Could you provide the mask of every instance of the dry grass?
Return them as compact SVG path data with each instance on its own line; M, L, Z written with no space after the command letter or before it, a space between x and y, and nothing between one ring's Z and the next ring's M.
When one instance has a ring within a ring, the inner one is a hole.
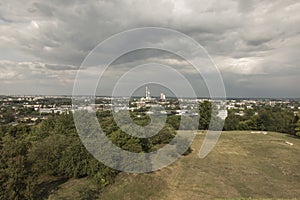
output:
M210 154L204 159L199 159L197 155L205 135L197 135L192 147L195 150L189 155L181 158L170 166L154 173L136 175L121 173L115 183L106 189L100 199L126 199L130 200L147 199L177 200L220 199L245 199L250 198L263 199L291 199L300 198L300 140L282 134L274 133L268 133L268 135L258 134L247 132L235 131L237 132L224 132L216 146ZM285 144L285 140L294 143L293 147Z
M82 178L78 179L71 179L64 183L59 186L58 190L53 191L49 196L48 199L51 200L70 200L79 199L80 197L79 191L83 189L89 190L90 189L96 190L95 184L90 180L87 178Z

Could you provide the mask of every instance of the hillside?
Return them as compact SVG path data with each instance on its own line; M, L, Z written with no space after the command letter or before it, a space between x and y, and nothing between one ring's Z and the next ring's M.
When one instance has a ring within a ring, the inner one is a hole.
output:
M203 139L205 135L197 135L192 147L194 152L186 156L181 158L170 166L154 173L136 175L123 173L118 176L114 184L105 189L100 199L110 200L113 199L130 199L134 200L143 199L183 200L186 199L190 200L224 198L255 198L259 199L263 198L280 199L284 198L289 199L300 197L300 170L299 166L300 162L300 140L283 134L275 133L261 134L248 131L236 131L232 132L224 132L216 146L210 154L204 159L199 159L197 155ZM293 146L286 144L286 141L293 143Z

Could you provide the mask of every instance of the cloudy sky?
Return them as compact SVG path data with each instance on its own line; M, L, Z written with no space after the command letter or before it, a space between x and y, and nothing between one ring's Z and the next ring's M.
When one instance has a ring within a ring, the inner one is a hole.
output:
M1 0L0 8L0 94L72 94L73 85L77 70L89 52L101 42L113 35L133 28L152 27L162 27L177 30L191 37L204 47L220 71L226 88L227 96L234 97L300 97L300 55L300 2L296 0L241 0L229 1L196 0L176 1L152 0L135 1L131 0L121 1L73 1L69 0L37 1L31 0L25 1ZM183 69L187 69L187 64L178 57L155 51L147 50L125 56L114 62L116 67L111 69L111 74L120 73L136 64L156 61L167 65L171 64ZM198 76L190 74L190 80L195 82L199 81L199 88L204 88ZM163 45L175 45L177 40L161 40ZM106 73L109 80L110 74ZM101 91L105 96L105 90Z

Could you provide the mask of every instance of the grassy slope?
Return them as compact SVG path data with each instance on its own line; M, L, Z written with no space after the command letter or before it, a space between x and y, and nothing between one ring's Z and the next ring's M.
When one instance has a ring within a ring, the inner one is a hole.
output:
M192 147L195 150L189 155L181 158L170 166L159 171L149 174L142 174L136 175L121 173L118 177L115 184L108 187L100 198L105 200L118 199L134 200L145 199L182 200L186 199L190 200L224 198L246 198L250 197L255 198L300 198L300 140L282 134L274 133L269 133L268 135L258 134L252 134L248 131L242 132L235 132L224 132L216 146L210 154L204 159L199 159L197 155L201 145L204 135L198 135L195 140ZM285 140L294 143L294 146L286 145Z
M78 199L80 198L79 191L85 190L86 191L90 189L95 189L96 187L94 183L90 180L86 178L82 178L78 179L71 179L63 183L58 186L58 189L54 189L53 191L50 191L50 195L48 195L48 199L51 200L71 200ZM37 199L45 199L47 198L39 198Z

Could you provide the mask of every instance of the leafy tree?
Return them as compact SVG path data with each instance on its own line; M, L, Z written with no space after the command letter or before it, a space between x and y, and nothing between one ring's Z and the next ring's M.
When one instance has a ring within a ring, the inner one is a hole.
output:
M167 119L166 123L170 125L176 130L178 130L180 125L181 117L176 115L171 115L167 117Z
M13 137L17 137L25 135L28 135L30 132L30 127L24 124L19 124L15 126L10 126L7 131L7 133Z
M295 129L297 137L298 136L300 136L300 120L298 120L297 124Z
M56 116L50 116L49 118L45 120L34 129L34 134L37 138L38 139L44 138L50 135L51 134L53 134L53 131L55 126L56 120Z
M104 133L108 135L112 133L113 132L118 130L118 127L111 113L112 112L104 112L102 115L102 112L98 113L97 115L99 122L100 125L102 130L104 131Z
M57 134L53 134L41 140L33 142L32 147L29 153L29 158L33 164L32 169L35 173L40 174L56 175L60 175L64 172L59 170L60 162L61 159L64 152L69 145L69 141L70 141L66 136Z
M236 130L240 129L239 128L239 124L241 120L241 117L234 114L234 112L230 111L229 112L229 113L226 119L225 118L224 129L225 131Z
M257 129L255 127L255 125L251 119L247 119L249 120L241 121L238 123L238 129L241 130L253 130Z
M88 175L89 161L91 159L90 155L82 144L80 140L76 138L76 139L71 140L70 145L66 147L62 154L59 165L60 171L62 171L66 176L71 177L82 177Z
M8 123L16 121L15 120L15 115L13 110L9 110L4 113L3 118L5 121L5 123Z
M32 199L36 198L37 193L40 189L37 181L42 177L47 182L44 175L49 175L56 178L67 177L66 178L87 176L94 179L100 188L104 187L112 181L118 172L105 166L89 154L89 153L81 143L75 129L74 123L71 115L51 116L46 120L32 129L23 124L16 126L1 126L0 131L0 199ZM140 140L132 137L125 138L121 135L116 134L115 137L123 138L122 143L122 148L138 152L143 151ZM87 123L83 125L93 131L94 127ZM89 121L85 114L81 116ZM83 198L87 197L83 194Z
M222 127L222 123L223 125L222 119L217 116L218 114L218 112L215 105L208 101L203 101L205 102L201 102L199 106L199 122L198 129L201 130L209 130L207 129L216 130L220 130ZM210 123L213 126L211 127L210 128Z
M297 130L296 130L299 119L300 120L298 115L295 115L293 120L291 124L291 131L290 131L292 135L297 135Z
M295 134L296 121L297 117L294 117L293 113L287 110L283 109L279 107L268 107L264 108L257 109L257 114L250 115L249 113L244 116L236 116L234 113L238 111L230 111L228 116L225 121L224 130L264 130L284 133Z
M154 136L150 138L149 138L151 142L153 145L162 144L167 144L173 139L176 134L175 130L172 126L168 125L167 125L160 131L159 132L159 133Z
M209 127L211 117L212 113L212 106L211 102L207 101L203 101L205 102L201 102L199 106L199 116L200 116L198 129L201 130L207 130Z
M110 136L111 141L116 145L125 150L126 150L137 153L142 152L142 148L143 149L138 138L133 137L127 134L122 132L121 130L116 130L118 131L113 132Z
M33 190L34 190L35 178L31 171L31 164L27 158L27 154L29 145L27 143L23 138L15 138L7 134L3 139L3 144L1 149L0 180L1 187L0 191L0 195L1 199L31 199Z
M134 123L135 123L140 126L147 126L150 122L151 120L149 116L143 113L130 112L130 115Z
M75 130L75 126L73 118L74 117L70 114L63 114L56 117L54 126L53 131L53 132L57 134L68 135L77 135L76 131Z

